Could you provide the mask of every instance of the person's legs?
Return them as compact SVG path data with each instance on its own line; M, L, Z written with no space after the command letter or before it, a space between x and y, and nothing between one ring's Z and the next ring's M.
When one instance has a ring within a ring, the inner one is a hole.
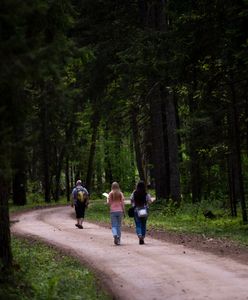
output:
M117 217L117 234L120 239L121 236L121 232L122 218L122 212L118 212Z
M83 224L82 226L85 214L85 207L83 204L81 208L81 213L79 221L79 228L82 229L83 228Z
M74 225L76 226L80 229L84 228L83 227L82 225L84 216L84 209L80 203L77 203L75 206L76 216L77 220L77 224Z
M139 244L144 244L144 240L146 233L146 222L147 218L142 218L138 217L138 215L136 211L135 213L135 218L134 216L136 227L136 232L139 239Z
M140 245L144 244L144 239L146 235L146 224L147 218L141 218L141 236L139 238L139 244L142 244Z
M142 218L141 223L141 234L144 239L146 235L146 228L147 218Z
M114 238L114 242L117 246L118 245L120 244L121 228L121 212L111 212L111 221L112 233Z
M134 221L135 220L136 229L136 233L138 237L142 236L141 223L141 217L140 219L135 211Z
M121 212L120 211L117 215L117 235L118 239L117 244L120 245L121 235L122 218L123 213Z
M111 224L112 232L113 236L117 236L117 229L118 221L117 217L116 212L111 212L110 217L111 215Z

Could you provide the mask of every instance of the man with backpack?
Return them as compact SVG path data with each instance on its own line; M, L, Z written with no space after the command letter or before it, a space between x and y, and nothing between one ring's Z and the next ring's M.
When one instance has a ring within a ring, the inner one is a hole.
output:
M86 188L82 186L82 181L77 179L76 186L73 188L71 196L72 201L71 206L75 208L77 223L74 225L80 229L83 229L83 225L82 225L85 214L85 210L88 206L89 200L89 194Z

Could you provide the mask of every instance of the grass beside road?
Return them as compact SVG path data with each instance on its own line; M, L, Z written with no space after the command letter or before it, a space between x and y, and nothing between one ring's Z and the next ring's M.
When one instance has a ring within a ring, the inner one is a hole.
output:
M172 203L166 204L156 201L150 206L150 212L148 224L148 229L166 230L168 231L184 233L203 234L212 237L220 237L227 238L245 245L248 245L248 225L242 224L241 214L239 213L238 217L234 218L229 215L229 210L221 209L218 206L218 202L213 203L206 201L194 204L190 203L182 203L181 208L176 208ZM98 221L110 224L109 208L106 204L106 198L104 197L100 198L95 196L96 197L91 197L90 205L86 213L86 220ZM49 204L45 203L42 199L32 196L33 197L28 199L28 204L22 207L17 207L10 204L10 212L14 212L31 209L35 207L40 207L62 205L67 205L66 198L62 198L58 203L52 202ZM204 218L203 212L210 209L216 217L213 219ZM133 226L133 220L127 216L124 220L124 225ZM126 205L126 212L129 206L131 205ZM125 195L131 195L129 193Z
M221 209L217 207L213 207L211 203L205 202L196 204L186 203L182 203L181 207L177 208L171 203L166 205L155 201L150 207L150 211L148 223L148 230L151 229L164 230L181 233L187 233L200 234L211 237L226 238L248 246L248 225L242 224L242 220L240 215L236 218L230 217L227 210ZM86 213L86 218L89 220L110 223L109 209L104 198L104 200L99 200L91 201L91 205ZM216 217L213 219L208 219L202 214L206 210L211 210ZM124 220L124 225L133 226L133 219L127 216ZM126 205L126 212L129 206L131 205Z
M14 266L12 275L4 276L0 275L0 299L13 300L43 300L47 299L52 300L78 300L82 299L87 300L102 299L112 299L100 289L97 280L92 273L88 269L81 266L78 261L62 254L48 246L35 241L28 241L17 238L12 238L12 248L14 260Z
M67 257L56 251L37 242L29 242L13 238L12 241L12 246L15 265L14 272L10 277L0 278L0 299L24 300L35 299L39 300L44 299L73 299L111 299L97 287L97 281L89 270L83 267L75 260ZM211 237L227 238L240 243L244 245L248 245L248 225L243 225L241 217L233 218L228 215L228 210L220 209L207 202L202 202L197 204L183 203L180 208L176 208L172 203L166 204L156 201L150 207L150 211L148 223L148 229L163 230L178 233L188 233L199 234ZM110 224L109 208L106 204L106 198L102 199L91 199L89 208L86 212L86 220L106 223ZM36 207L47 206L43 201L30 201L29 205L22 207L11 206L9 211L14 212L22 210L27 210ZM203 214L204 210L211 210L216 217L213 219L205 218ZM124 220L124 225L134 226L133 219L127 216ZM66 201L63 199L58 203L53 203L48 206L65 205ZM130 205L126 205L126 210Z
M12 204L14 203L9 203L9 212L11 213L25 211L32 209L46 207L52 207L60 205L64 205L68 204L68 203L64 197L62 198L57 202L51 202L49 203L45 202L43 198L37 197L37 198L30 199L32 198L28 198L27 204L23 206L17 206Z

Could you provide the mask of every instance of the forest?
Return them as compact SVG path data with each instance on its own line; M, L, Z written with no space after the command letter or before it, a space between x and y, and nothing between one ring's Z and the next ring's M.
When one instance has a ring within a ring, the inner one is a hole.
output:
M9 267L12 262L8 205L11 201L16 205L25 205L31 194L47 203L58 202L61 197L66 197L68 202L76 180L81 178L91 195L99 195L110 188L112 181L118 181L123 191L131 192L139 179L143 180L149 189L154 190L157 201L165 205L172 202L177 208L184 202L197 203L207 200L227 209L232 217L240 215L243 223L247 224L248 161L248 0L242 0L188 0L59 0L2 0L0 16L0 91L1 95L0 118L0 266Z

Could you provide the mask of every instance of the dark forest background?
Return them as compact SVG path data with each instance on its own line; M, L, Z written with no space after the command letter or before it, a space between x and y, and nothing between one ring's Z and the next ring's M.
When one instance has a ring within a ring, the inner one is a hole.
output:
M229 209L231 216L235 217L241 212L243 222L247 224L248 140L248 1L214 0L205 1L165 0L80 0L28 0L24 1L2 0L0 16L0 90L1 96L0 123L0 257L5 267L11 264L8 204L9 200L18 205L26 205L28 193L41 195L45 202L58 201L61 196L69 197L76 179L81 178L91 194L100 194L109 188L112 181L118 181L123 191L132 191L138 179L144 180L149 188L155 190L156 198L166 205L169 200L179 206L182 201L197 203L207 199Z

